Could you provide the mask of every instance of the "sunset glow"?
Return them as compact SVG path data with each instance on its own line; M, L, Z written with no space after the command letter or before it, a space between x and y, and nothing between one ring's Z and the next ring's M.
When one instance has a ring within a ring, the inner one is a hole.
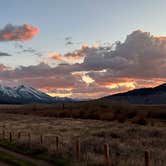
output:
M126 82L122 83L106 83L102 86L104 86L111 89L115 89L122 86L132 89L136 88L135 87L135 83L133 82Z

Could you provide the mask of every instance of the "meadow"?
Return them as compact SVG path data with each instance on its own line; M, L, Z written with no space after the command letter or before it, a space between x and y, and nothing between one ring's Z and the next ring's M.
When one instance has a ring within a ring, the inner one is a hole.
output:
M110 104L108 101L92 101L94 102L69 103L61 103L53 105L32 104L30 105L2 105L0 111L0 123L1 131L5 130L6 139L9 139L9 133L12 133L12 139L18 141L18 133L21 133L21 138L18 142L27 143L30 141L30 144L34 147L39 145L42 137L42 147L46 148L50 154L58 155L70 160L73 163L70 165L95 165L109 165L105 163L104 145L108 143L111 162L112 166L140 166L145 165L144 156L146 150L149 154L150 162L150 166L166 166L166 160L165 156L166 152L166 137L165 110L166 106L144 106L130 105L126 103L119 103L114 102ZM77 160L76 148L76 143L79 138L80 145L80 161ZM58 151L57 150L57 136L59 140ZM28 133L31 135L29 139ZM68 161L65 165L69 165Z
M132 105L128 103L124 102L118 102L107 100L95 100L91 101L79 102L70 103L66 103L46 104L41 104L35 103L23 105L0 105L0 113L8 113L17 114L32 115L44 117L70 118L77 119L77 118L82 119L100 120L105 121L112 121L116 120L121 123L126 122L128 122L145 125L149 123L154 124L152 123L159 122L164 122L166 119L166 105Z

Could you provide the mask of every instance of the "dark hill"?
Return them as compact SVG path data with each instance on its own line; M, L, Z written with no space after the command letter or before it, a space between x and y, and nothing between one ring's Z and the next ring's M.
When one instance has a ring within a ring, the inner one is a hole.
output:
M166 84L163 84L153 88L144 88L132 90L124 93L120 93L104 97L104 98L118 101L126 101L132 104L166 104Z

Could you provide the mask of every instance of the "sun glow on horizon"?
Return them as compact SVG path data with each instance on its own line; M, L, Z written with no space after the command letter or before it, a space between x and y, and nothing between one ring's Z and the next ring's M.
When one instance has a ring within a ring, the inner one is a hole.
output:
M47 94L53 97L69 97L73 94L71 93L53 93L49 92L51 93L47 92Z
M135 87L135 82L124 82L120 83L105 83L105 85L104 86L110 89L115 89L119 87L125 86L125 87L134 89Z

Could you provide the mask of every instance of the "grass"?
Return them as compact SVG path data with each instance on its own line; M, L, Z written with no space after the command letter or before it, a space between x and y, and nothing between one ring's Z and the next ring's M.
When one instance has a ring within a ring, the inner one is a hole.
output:
M83 102L71 103L67 103L45 104L38 104L36 103L24 105L1 105L0 108L0 112L4 113L21 114L29 114L39 116L48 117L69 118L90 119L103 120L110 121L117 120L122 123L133 120L136 124L138 121L138 125L142 120L141 124L146 121L150 119L154 119L158 121L165 120L166 120L166 105L132 105L126 102L123 102L111 101L107 99L97 100Z
M157 122L153 125L150 124L144 125L133 124L128 122L120 123L116 121L110 121L112 122L104 121L89 120L73 119L62 119L43 117L39 117L23 115L1 114L0 119L0 126L3 126L5 124L6 135L6 139L8 135L8 131L14 131L16 134L12 136L14 141L17 137L17 132L19 131L26 132L26 131L31 133L31 142L33 146L27 146L26 143L27 139L25 135L22 135L20 142L14 142L10 143L9 141L5 140L0 142L0 144L13 150L29 155L33 154L33 157L43 159L55 164L56 165L67 166L69 162L73 166L74 153L75 143L76 138L80 136L81 146L81 157L82 161L85 161L84 166L90 165L102 165L103 155L103 147L104 143L108 143L110 147L111 159L113 160L113 164L117 166L142 166L144 163L144 151L147 150L150 152L150 156L151 166L166 166L166 159L165 157L166 151L164 148L166 145L165 141L166 137L165 123L159 123ZM60 151L61 152L57 153L55 148L56 142L55 136L59 135L60 139ZM44 148L39 146L39 144L35 147L36 143L41 139L37 135L44 134L43 144ZM78 163L75 163L80 166Z
M72 163L72 162L70 158L65 158L59 155L51 155L47 153L42 153L44 154L40 154L35 157L39 159L45 160L56 165L61 166L73 166L71 165Z
M15 157L14 156L1 151L0 152L0 161L2 161L6 163L11 164L14 166L36 166L34 164L29 161L21 159L19 159Z
M12 141L14 142L10 142L7 140L0 140L0 146L4 147L10 150L12 150L16 152L20 152L26 155L31 155L33 156L39 154L44 153L48 150L44 149L46 148L35 146L32 148L28 146L28 144L19 143Z
M12 107L0 111L1 114L0 119L0 125L5 128L7 136L9 131L12 131L16 133L23 132L31 133L32 143L39 142L39 135L44 135L44 147L49 151L38 153L38 150L32 151L26 148L25 149L26 153L29 154L33 153L35 157L39 157L51 162L58 163L57 165L70 165L67 163L73 159L75 139L80 136L81 144L81 150L82 158L85 162L84 166L93 165L102 165L103 155L103 143L109 143L111 156L114 165L119 166L140 166L144 165L144 151L147 150L150 152L150 158L151 166L166 166L166 159L165 157L166 151L164 147L166 147L166 122L165 124L166 116L166 105L156 106L134 105L130 105L126 103L114 103L106 101L93 101L91 102L70 103L66 103L63 109L62 104L48 105L36 105L36 111L34 111L32 105L17 106L17 108L11 109ZM53 158L50 154L50 151L55 151L56 140L55 137L60 136L61 155L54 153ZM25 135L21 138L21 142L26 142L27 138ZM24 148L18 148L23 151L24 151ZM21 115L23 114L30 114L28 115Z
M46 148L38 146L28 146L28 145L24 143L24 144L16 142L11 142L7 140L0 140L0 146L1 146L9 150L13 151L26 155L28 155L34 158L48 161L49 162L55 164L59 166L70 166L71 162L72 161L68 158L65 158L59 155L54 155L48 154L48 150L47 152ZM23 165L17 165L20 166L25 166ZM1 152L0 154L1 156ZM1 161L1 157L0 159ZM31 166L30 164L29 166Z

